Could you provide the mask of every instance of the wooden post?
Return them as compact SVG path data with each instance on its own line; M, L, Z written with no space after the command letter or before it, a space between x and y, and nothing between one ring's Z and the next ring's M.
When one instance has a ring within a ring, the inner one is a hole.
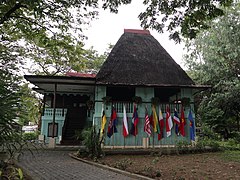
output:
M113 141L112 142L113 144L112 145L114 150L114 125L112 129L113 133L112 135Z
M154 138L155 134L154 136L154 130L153 132L153 142L152 146L154 149Z
M55 82L54 87L54 91L53 106L53 114L52 129L52 138L54 138L55 130L55 123L56 109L56 97L57 85Z

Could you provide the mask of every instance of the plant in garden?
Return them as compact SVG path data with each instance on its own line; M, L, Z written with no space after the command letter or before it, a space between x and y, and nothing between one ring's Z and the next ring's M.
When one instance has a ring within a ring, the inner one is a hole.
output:
M126 170L128 166L129 166L133 163L132 162L130 159L124 158L124 159L117 161L114 166L116 168L118 168L122 170Z
M88 153L89 157L93 158L94 159L100 158L103 154L103 152L101 146L103 140L103 136L101 140L100 137L100 133L97 133L95 127L93 126L94 127L90 127L83 130L81 134L83 141L83 143L86 147L86 149Z
M0 167L0 179L5 179L10 180L14 179L23 180L24 178L22 170L20 168L16 168L13 166L7 166L3 168Z

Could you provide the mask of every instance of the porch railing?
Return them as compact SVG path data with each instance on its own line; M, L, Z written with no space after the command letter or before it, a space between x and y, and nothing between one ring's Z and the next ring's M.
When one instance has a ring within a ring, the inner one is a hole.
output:
M125 103L126 108L126 112L129 113L133 113L134 103L129 101L116 101L112 102L112 104L114 107L117 113L123 113L123 106ZM166 109L168 105L170 109L170 112L174 112L175 108L177 109L177 112L181 112L181 109L183 105L180 103L160 103L156 108L158 109L160 104L162 113L166 113ZM151 104L150 102L146 104ZM146 105L142 106L144 108L145 106ZM142 103L145 104L147 103Z
M123 113L123 109L124 103L126 108L126 113L132 113L133 111L133 102L125 101L114 101L116 102L112 102L112 104L114 107L117 113Z
M61 117L66 116L67 109L57 108L56 107L55 116L57 117ZM45 108L44 113L43 115L46 116L53 116L54 109L52 108Z

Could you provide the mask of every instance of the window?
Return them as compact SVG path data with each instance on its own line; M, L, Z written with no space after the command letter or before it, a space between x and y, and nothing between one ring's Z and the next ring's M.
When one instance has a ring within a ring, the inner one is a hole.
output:
M53 123L48 123L48 137L52 137L52 132L53 134L52 130L53 132ZM58 123L54 123L54 137L57 137L58 131Z
M178 95L176 94L180 93L180 88L154 88L154 96L159 98L161 103L167 103L169 102L171 97L175 96L174 99L180 98L176 96Z
M133 87L107 87L106 94L108 96L112 98L113 106L114 106L117 113L123 113L123 107L124 103L126 107L126 112L128 113L132 113L133 111L133 104L132 99L135 95L135 88Z
M132 101L132 99L135 95L135 88L133 87L107 87L106 94L106 96L108 96L112 98L112 101Z

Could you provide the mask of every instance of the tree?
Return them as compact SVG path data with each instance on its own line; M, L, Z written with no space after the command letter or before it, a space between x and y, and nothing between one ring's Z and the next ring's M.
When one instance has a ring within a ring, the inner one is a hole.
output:
M225 10L225 15L222 17L210 22L209 26L210 26L209 30L201 32L194 40L187 42L189 54L185 56L186 65L188 65L192 78L199 83L212 85L211 91L202 94L202 100L199 106L199 112L203 121L211 126L215 130L222 133L227 136L229 129L234 129L236 126L239 132L240 108L240 61L239 63L240 55L240 51L239 47L240 41L240 5L239 3Z
M35 69L40 69L47 74L53 75L59 73L64 69L70 69L71 62L76 61L80 61L79 66L82 66L81 61L81 57L83 49L83 45L81 41L84 37L82 33L82 28L89 23L89 20L97 15L97 11L94 10L97 5L94 1L81 1L77 0L65 1L59 1L39 0L35 1L21 0L17 1L13 0L3 1L0 5L0 30L1 34L0 39L0 45L11 50L6 53L7 56L17 55L18 63L26 63L25 59L31 59L35 60L34 64L39 66ZM16 60L12 63L15 64ZM38 70L36 73L40 73Z
M18 121L20 125L28 125L29 122L31 122L35 124L38 124L39 120L39 117L42 110L42 106L41 99L40 97L37 97L37 93L33 92L28 86L28 84L24 84L20 86L19 93L21 94L19 102L19 106L17 116L18 114Z
M221 16L225 13L221 8L223 6L230 6L233 0L213 0L215 1L207 0L203 1L175 0L144 0L143 3L148 6L145 11L139 15L141 21L141 25L145 28L151 28L155 29L159 32L166 30L170 32L170 38L178 42L180 41L180 35L187 37L191 39L196 37L200 30L209 28L208 21L212 20L217 17Z
M14 120L17 116L19 104L20 95L19 92L19 87L17 83L16 82L18 78L5 71L1 69L0 72L0 110L1 108L0 115L0 144L4 144L5 142L9 140L9 137L12 137L15 133L19 131L18 125Z

